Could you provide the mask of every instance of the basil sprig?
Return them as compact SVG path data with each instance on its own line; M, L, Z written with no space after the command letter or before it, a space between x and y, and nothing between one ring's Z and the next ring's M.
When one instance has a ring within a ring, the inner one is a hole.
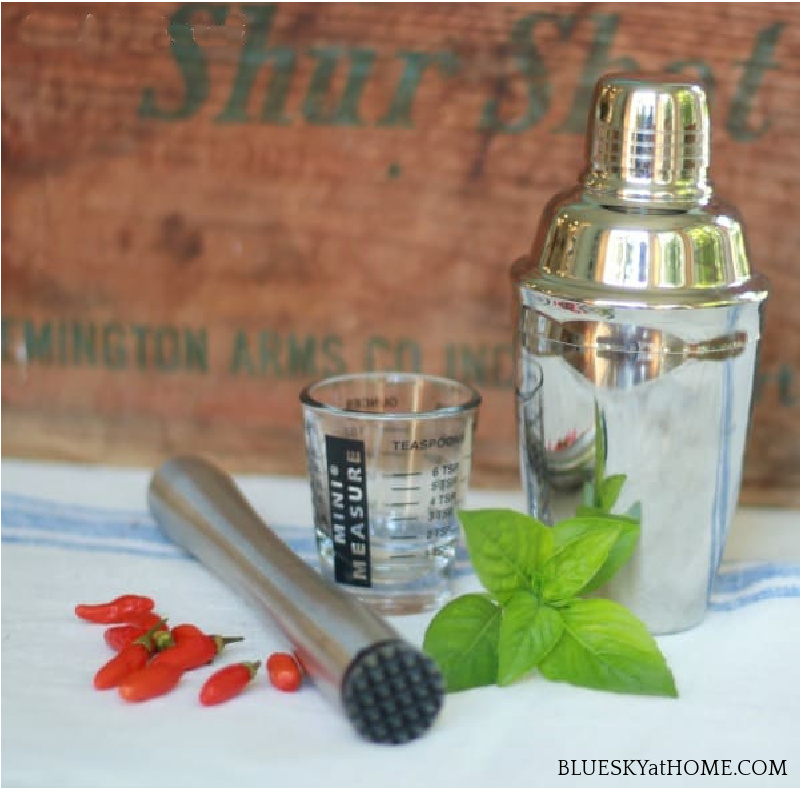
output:
M529 516L505 508L459 512L473 568L487 592L462 595L444 606L428 625L422 647L442 668L449 692L493 684L508 685L536 669L546 678L586 687L627 693L677 696L674 678L656 643L640 620L624 607L607 599L582 597L607 582L629 558L638 539L639 523L631 517L608 514L625 479L598 477L592 501L575 517L549 527Z

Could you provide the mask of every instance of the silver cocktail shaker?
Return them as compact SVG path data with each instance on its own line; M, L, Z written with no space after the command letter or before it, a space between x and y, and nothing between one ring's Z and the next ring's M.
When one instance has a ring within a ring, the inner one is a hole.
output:
M546 207L530 254L514 263L516 387L522 477L532 513L544 518L572 514L588 489L590 504L598 504L596 478L626 476L612 511L621 514L632 511L640 516L641 534L634 556L602 592L632 609L655 634L680 631L701 622L738 495L767 283L751 271L742 224L736 212L716 199L708 178L710 131L706 94L701 86L674 76L612 75L598 81L589 118L588 164L577 187L555 196Z

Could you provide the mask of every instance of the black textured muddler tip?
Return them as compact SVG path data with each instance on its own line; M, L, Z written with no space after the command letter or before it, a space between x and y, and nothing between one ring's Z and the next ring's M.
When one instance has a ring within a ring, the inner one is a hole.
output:
M359 733L368 740L379 743L401 744L421 736L432 724L442 707L445 688L444 680L435 662L429 657L404 641L394 640L376 643L360 652L347 669L342 685L342 699L345 713Z

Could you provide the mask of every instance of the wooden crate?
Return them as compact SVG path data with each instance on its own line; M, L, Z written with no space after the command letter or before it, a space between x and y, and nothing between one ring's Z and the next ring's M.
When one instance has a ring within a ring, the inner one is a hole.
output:
M691 73L706 78L712 93L714 176L719 192L743 210L754 264L774 280L745 471L745 502L800 505L800 221L800 13L794 4L25 4L2 4L3 454L13 456L150 464L175 451L202 451L238 471L304 473L298 391L309 379L330 373L381 368L422 369L472 381L485 395L474 460L476 484L517 485L512 382L509 263L529 246L542 207L553 191L573 183L581 166L588 93L601 72L634 68Z

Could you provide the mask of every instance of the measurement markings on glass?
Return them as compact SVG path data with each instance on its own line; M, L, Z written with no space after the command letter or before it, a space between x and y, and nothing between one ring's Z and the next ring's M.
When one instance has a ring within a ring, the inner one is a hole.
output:
M418 491L422 488L419 486L399 486L397 487L391 487L390 490L393 491Z

